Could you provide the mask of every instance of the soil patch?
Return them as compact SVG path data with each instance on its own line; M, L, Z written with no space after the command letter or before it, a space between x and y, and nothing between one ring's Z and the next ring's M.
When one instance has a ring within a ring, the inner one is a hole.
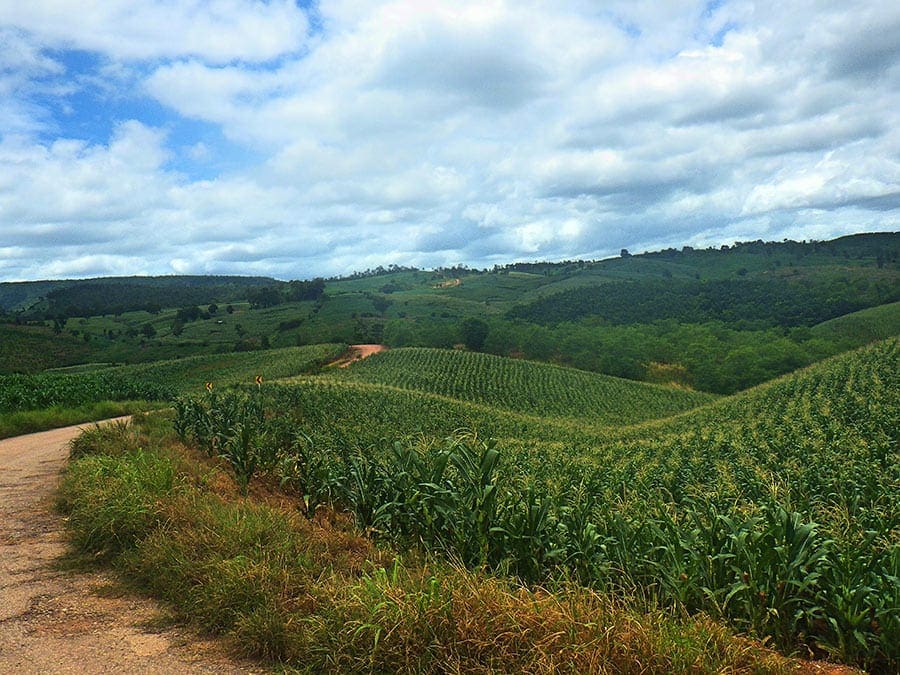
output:
M358 361L362 360L387 349L386 345L376 344L361 344L357 345L351 345L346 353L338 359L329 364L331 366L345 368Z

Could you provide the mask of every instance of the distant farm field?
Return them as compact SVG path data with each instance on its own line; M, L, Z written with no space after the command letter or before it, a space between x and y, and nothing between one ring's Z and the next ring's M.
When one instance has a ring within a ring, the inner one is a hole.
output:
M241 383L253 383L258 375L265 381L309 372L336 358L345 351L346 346L333 344L290 348L260 352L218 354L127 366L112 367L105 364L64 369L29 375L20 374L0 375L0 434L8 435L23 431L34 431L54 425L52 420L59 419L65 424L89 421L103 409L119 415L129 409L140 410L148 406L133 403L127 408L108 406L91 410L103 402L148 401L165 405L177 395L202 392L207 383L214 387L224 387ZM56 412L49 416L42 414L48 408Z

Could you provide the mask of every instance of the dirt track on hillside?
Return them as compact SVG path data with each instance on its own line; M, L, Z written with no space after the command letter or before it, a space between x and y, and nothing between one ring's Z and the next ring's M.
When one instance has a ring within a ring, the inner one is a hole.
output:
M387 349L386 345L376 344L359 344L350 346L347 353L329 365L345 368L358 361L362 360Z
M62 518L53 512L53 495L68 453L67 444L78 432L79 427L69 427L0 441L0 627L0 673L235 673L254 672L251 666L231 661L219 646L180 629L155 630L147 625L164 617L159 604L124 593L106 573L75 573L58 571L58 560L66 550Z

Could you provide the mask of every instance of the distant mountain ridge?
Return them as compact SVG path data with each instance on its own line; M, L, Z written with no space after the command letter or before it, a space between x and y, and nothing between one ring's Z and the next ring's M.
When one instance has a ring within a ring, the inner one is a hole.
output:
M171 275L167 276L136 276L0 283L0 311L34 311L43 303L50 304L53 298L57 298L60 305L66 300L87 301L101 310L106 302L111 308L123 307L125 311L144 309L146 304L157 304L163 307L213 302L218 298L222 301L236 299L235 292L241 289L278 284L275 279L268 277L189 275ZM125 286L131 294L137 292L142 296L136 301L123 300L120 293ZM183 302L179 302L180 295L186 296ZM111 300L107 298L111 294L115 297ZM113 310L99 313L115 313Z
M736 258L737 254L789 255L799 260L815 254L850 259L875 258L879 266L896 263L900 254L900 232L880 232L849 235L826 241L798 242L787 240L781 242L749 241L714 248L698 249L688 246L632 254L623 249L619 257L600 260L570 260L558 262L514 262L483 270L471 269L463 265L436 271L462 275L483 272L517 272L541 275L572 276L594 272L608 273L611 277L659 276L659 270L641 267L644 263L669 262L670 274L666 277L694 276L702 269L709 279L731 275L735 272L724 261ZM289 283L272 277L232 275L159 275L155 276L125 276L15 282L0 282L0 311L9 312L31 309L52 294L58 294L65 289L89 287L100 288L125 285L132 287L207 289L209 301L215 301L217 296L228 297L228 292L249 287L279 286ZM331 282L390 276L407 272L425 271L410 267L390 266L331 278ZM169 300L164 306L176 306L180 303Z

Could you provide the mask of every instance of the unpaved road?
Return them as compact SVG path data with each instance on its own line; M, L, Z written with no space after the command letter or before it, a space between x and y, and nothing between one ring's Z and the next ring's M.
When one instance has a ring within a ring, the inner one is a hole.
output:
M387 349L386 345L376 344L359 344L355 345L350 345L348 352L343 356L330 364L341 368L345 368L358 361L362 360Z
M254 673L252 664L240 664L228 658L216 643L205 641L181 629L154 630L145 624L161 617L161 608L151 601L122 593L109 574L60 572L55 563L66 550L62 518L53 511L53 494L68 453L67 442L79 432L75 426L0 441L0 673L76 673L83 675L98 673Z

